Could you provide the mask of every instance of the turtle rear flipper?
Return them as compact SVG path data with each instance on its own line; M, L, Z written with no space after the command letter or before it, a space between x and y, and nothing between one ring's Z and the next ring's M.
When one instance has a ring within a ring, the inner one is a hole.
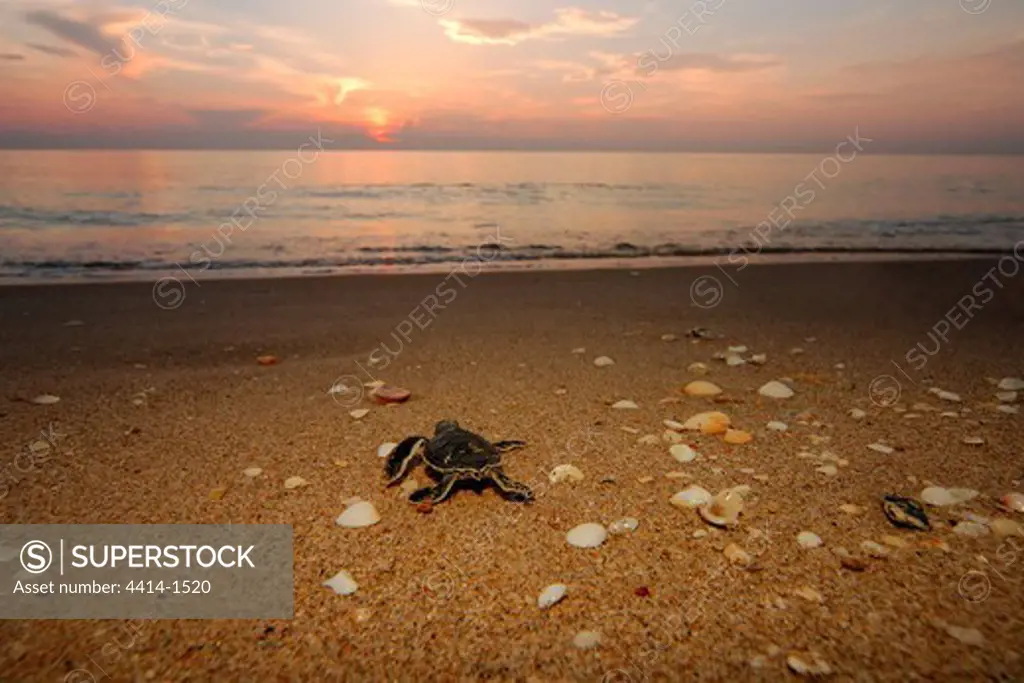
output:
M527 445L525 441L519 440L503 440L492 444L498 452L503 454L513 450L523 448Z
M527 486L510 478L501 469L495 469L490 472L490 476L492 480L499 489L507 498L516 502L532 502L534 498L532 490Z
M427 439L421 436L413 436L405 439L395 447L387 457L385 464L385 473L389 480L388 487L399 483L413 466L421 459L428 445Z
M424 487L413 492L409 497L409 502L415 504L429 501L432 504L437 504L442 502L449 497L453 488L458 481L458 477L454 475L445 475L437 486L431 487Z

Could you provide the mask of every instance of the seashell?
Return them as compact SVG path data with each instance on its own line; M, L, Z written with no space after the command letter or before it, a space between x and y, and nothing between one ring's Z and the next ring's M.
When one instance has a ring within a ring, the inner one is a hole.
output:
M701 486L693 485L673 495L669 502L674 506L688 508L698 508L707 505L712 502L713 498L712 494Z
M256 360L259 365L266 366L275 365L280 361L277 357L273 355L264 355L256 357Z
M883 559L889 555L889 551L883 546L871 540L866 540L861 543L860 547L863 552L876 559Z
M755 354L751 356L750 361L755 364L760 365L764 365L767 361L767 354L762 353L760 354Z
M371 391L371 396L377 403L386 404L402 403L408 400L411 396L411 392L405 389L386 385L382 385L375 388Z
M985 639L982 633L976 629L959 627L947 624L943 624L943 630L950 636L962 643L975 646L983 646L985 643Z
M537 600L537 604L540 609L546 609L554 605L563 599L567 592L567 587L563 584L552 584L547 587L539 596Z
M989 526L995 535L1001 538L1009 536L1024 536L1024 527L1017 521L1005 518L997 518L991 522Z
M729 346L726 351L729 353L743 354L748 352L748 347L744 345L737 345L735 346Z
M934 392L938 398L949 402L961 402L961 398L957 393L941 390Z
M350 416L354 419L358 420L364 418L371 410L363 408L364 409L356 409L349 412Z
M358 393L358 390L354 389L339 381L332 385L328 391L328 395L346 395L352 393Z
M776 399L786 399L790 398L794 395L794 391L787 385L777 380L773 380L763 385L758 391L759 395Z
M601 637L600 633L593 631L581 631L574 636L573 643L576 648L583 650L592 649L600 645Z
M855 420L859 420L864 419L867 415L866 411L858 408L853 408L847 413L851 418Z
M692 449L689 445L680 443L681 444L675 444L670 447L669 451L673 458L682 463L690 462L698 457L698 453Z
M795 673L805 676L827 676L832 674L832 669L827 663L816 655L790 654L786 660L787 666Z
M867 446L868 449L882 454L888 455L893 453L894 449L887 445L879 443L874 443Z
M582 471L570 464L564 464L555 467L549 474L549 481L553 484L559 483L563 481L569 481L574 482L581 481L584 477Z
M593 364L597 367L607 367L615 364L614 360L609 357L605 356L600 356L593 361Z
M1002 379L997 386L998 389L1002 391L1020 391L1024 390L1024 379L1008 377Z
M838 468L834 465L830 464L826 464L816 468L816 472L823 474L827 476L835 476L838 472Z
M708 523L719 527L731 527L738 524L738 519L743 509L743 499L739 492L732 490L724 490L715 496L709 503L698 508L700 516Z
M370 382L364 383L363 386L368 389L373 390L385 385L384 381L379 380L375 380Z
M44 394L35 397L30 400L31 403L38 405L52 405L58 403L61 399L57 396L48 394Z
M895 526L914 530L930 530L930 523L924 510L917 502L911 499L894 495L886 495L882 501L883 511L888 520Z
M656 446L661 444L661 439L656 435L652 434L648 434L643 436L636 442L640 445L649 446Z
M1000 498L1000 502L1003 507L1008 510L1024 513L1024 493L1016 492L1010 492Z
M370 526L379 522L381 518L378 512L371 502L364 501L360 501L351 505L342 512L336 520L336 525L348 528L360 528Z
M664 420L663 425L667 428L676 431L686 431L684 424L674 420Z
M284 484L284 488L289 490L301 487L306 485L309 483L301 477L297 476L293 476L285 480Z
M583 548L596 548L603 544L607 537L607 531L602 525L595 523L585 523L575 527L568 532L566 536L567 542L574 547Z
M986 525L975 521L964 521L957 524L953 528L953 532L959 535L973 538L977 538L989 535L990 531Z
M677 336L673 334L664 334L659 338L663 341L668 342L672 342L677 340Z
M677 432L672 430L665 430L662 435L662 439L667 443L674 444L683 442L683 436Z
M815 533L808 531L802 531L797 536L797 542L801 547L809 549L820 547L823 543L822 539Z
M724 548L723 553L729 562L736 566L745 568L750 567L753 563L753 559L750 554L745 551L738 545L734 543L730 543Z
M969 436L963 438L962 442L967 445L983 445L985 442L982 437L973 436Z
M731 420L725 413L711 411L713 412L708 412L700 413L691 417L683 424L683 428L688 431L699 431L705 434L723 434L731 425Z
M694 362L687 367L687 372L697 375L705 375L709 373L709 369L707 365L701 362Z
M903 548L907 547L907 542L901 538L896 536L888 535L882 535L882 542L891 547L898 548Z
M610 406L614 409L638 409L639 407L636 403L630 400L621 400Z
M788 430L788 425L783 422L779 421L772 421L767 423L766 428L772 431L784 432Z
M351 575L348 571L342 570L330 579L322 584L322 585L330 588L340 595L351 595L357 591L358 586Z
M243 475L250 478L255 478L261 475L263 471L262 468L256 467L251 467L243 470Z
M741 430L729 429L725 432L724 441L729 444L738 445L746 444L752 440L753 436L747 432Z
M1013 403L1017 401L1018 397L1018 392L1014 391L1001 391L996 394L996 398L1001 402L1006 403Z
M864 510L864 508L860 506L853 504L843 504L839 506L840 510L846 514L855 515L861 514Z
M1000 412L1007 414L1019 414L1019 406L1006 404L1002 404L998 405L996 409Z
M971 489L960 488L948 489L932 486L923 490L920 495L921 500L927 504L938 507L952 505L970 501L979 495L979 492Z
M577 347L572 350L571 353L577 355L581 355L586 353L586 351L585 347Z
M700 397L709 397L721 394L723 390L717 385L711 382L700 380L696 380L689 383L683 388L683 392L689 396Z
M616 521L609 525L608 530L610 534L619 535L634 531L638 528L639 522L636 518L627 517Z
M730 367L734 367L746 364L747 361L740 356L735 354L728 354L725 358L726 365Z
M378 446L377 452L377 456L381 458L385 458L389 456L394 449L399 445L393 442L386 442Z
M809 586L803 586L803 587L793 590L792 594L797 597L804 599L810 602L820 603L818 604L824 603L824 597L820 592Z

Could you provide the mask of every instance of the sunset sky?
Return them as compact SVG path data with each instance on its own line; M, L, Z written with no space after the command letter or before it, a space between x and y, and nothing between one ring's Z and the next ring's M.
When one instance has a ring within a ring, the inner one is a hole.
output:
M881 152L1024 152L1024 1L1007 0L682 0L461 0L163 0L159 2L0 0L0 147L186 147L241 148L292 147L320 128L336 147L387 148L652 149L759 151L829 149L857 128Z

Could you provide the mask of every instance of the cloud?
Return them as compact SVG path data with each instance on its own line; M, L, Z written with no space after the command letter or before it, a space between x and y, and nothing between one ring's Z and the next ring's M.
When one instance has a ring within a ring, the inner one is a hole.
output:
M687 53L672 55L662 60L652 53L645 53L640 57L649 54L657 60L657 70L678 71L698 70L722 73L739 73L764 70L783 65L783 60L778 57L770 55L745 55L741 54L725 55L710 53ZM638 64L637 73L641 75L641 70ZM655 63L648 60L649 65Z
M577 7L555 9L555 20L541 24L534 24L512 19L443 19L438 22L445 30L445 35L454 42L476 45L514 45L527 40L561 36L611 36L627 30L637 23L638 18L626 17L607 11L590 12Z
M26 46L32 49L49 55L67 58L77 56L76 52L72 50L60 47L33 43L26 43Z
M0 53L0 61L23 61L26 57L24 55L13 53Z
M109 54L117 50L123 51L123 43L121 39L108 36L102 29L87 22L65 17L55 12L47 10L37 10L29 12L25 15L26 22L49 31L54 36L102 56Z

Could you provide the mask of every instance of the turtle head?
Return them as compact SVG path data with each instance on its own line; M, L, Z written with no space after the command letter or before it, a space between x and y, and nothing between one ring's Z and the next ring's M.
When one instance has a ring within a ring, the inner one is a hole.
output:
M459 428L459 426L457 422L453 420L442 420L435 425L435 436L446 432L455 430Z

